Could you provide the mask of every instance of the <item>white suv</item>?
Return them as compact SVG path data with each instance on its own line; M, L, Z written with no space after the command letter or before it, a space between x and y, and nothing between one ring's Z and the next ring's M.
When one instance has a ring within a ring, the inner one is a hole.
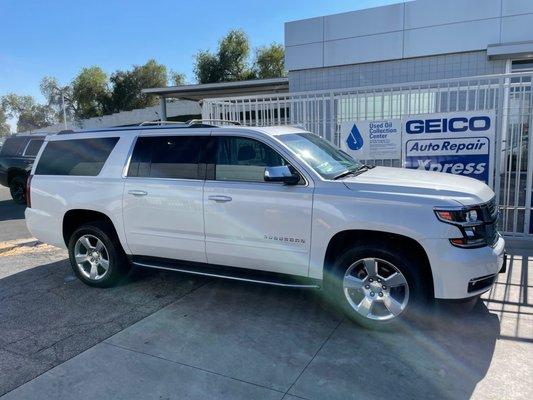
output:
M324 287L352 318L369 325L382 325L411 316L434 299L464 299L474 297L490 289L498 272L505 268L504 240L496 230L497 210L492 189L479 181L449 174L394 168L365 166L315 135L295 127L255 127L184 125L150 126L50 135L38 155L29 180L26 220L29 230L41 241L68 249L74 273L86 284L102 287L114 284L132 265L295 287Z

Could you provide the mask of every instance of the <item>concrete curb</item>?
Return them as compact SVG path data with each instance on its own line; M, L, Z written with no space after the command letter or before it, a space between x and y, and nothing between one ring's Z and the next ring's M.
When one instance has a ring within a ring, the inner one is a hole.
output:
M7 252L20 247L34 247L41 243L37 239L33 238L28 238L26 239L20 239L2 242L0 242L0 254Z

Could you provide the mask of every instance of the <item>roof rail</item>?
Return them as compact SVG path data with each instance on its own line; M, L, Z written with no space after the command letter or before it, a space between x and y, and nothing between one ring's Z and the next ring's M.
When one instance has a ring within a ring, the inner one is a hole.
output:
M186 122L187 126L200 125L212 126L227 125L235 125L239 126L242 124L238 121L221 119L193 119Z
M139 126L156 125L186 125L187 123L175 121L145 121L141 123L140 122Z

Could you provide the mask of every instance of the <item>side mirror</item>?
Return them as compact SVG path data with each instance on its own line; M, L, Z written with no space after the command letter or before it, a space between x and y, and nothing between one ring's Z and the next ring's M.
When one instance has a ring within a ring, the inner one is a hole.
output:
M292 172L289 166L277 166L275 167L266 167L264 173L264 180L268 182L282 182L288 185L296 185L300 180L300 176L296 173Z

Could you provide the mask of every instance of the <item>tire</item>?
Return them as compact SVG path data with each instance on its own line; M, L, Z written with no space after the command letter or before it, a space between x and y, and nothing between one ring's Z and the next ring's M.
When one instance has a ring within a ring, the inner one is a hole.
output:
M130 264L124 252L117 236L113 228L109 223L97 221L85 224L76 229L70 237L68 247L70 263L75 274L81 281L90 286L103 288L113 286L126 276L130 268Z
M328 295L344 312L349 318L363 326L371 329L386 330L397 330L408 324L422 320L430 303L430 296L429 283L424 281L424 269L423 260L418 260L408 250L396 248L388 244L370 242L359 243L345 250L338 256L326 281L326 288Z
M26 177L20 176L15 176L11 181L9 185L10 193L13 200L16 204L26 204Z

